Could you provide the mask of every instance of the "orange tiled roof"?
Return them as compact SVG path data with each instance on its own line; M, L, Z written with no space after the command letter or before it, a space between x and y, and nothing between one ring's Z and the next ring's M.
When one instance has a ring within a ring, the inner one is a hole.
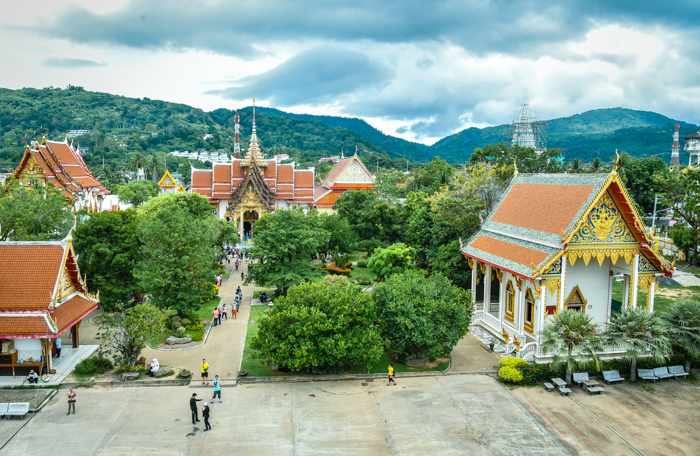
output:
M294 187L297 189L302 188L309 189L314 187L314 174L313 170L295 170L295 178Z
M490 237L482 235L470 244L470 247L519 264L528 267L532 267L538 265L548 257L548 253L532 249Z
M212 170L193 170L192 179L192 188L202 189L206 188L211 190L212 184Z
M64 247L60 245L0 245L0 309L4 310L19 309L45 309L49 307L58 278L61 271Z
M231 165L227 164L214 164L214 182L219 183L228 183L230 188L231 174Z
M90 300L80 295L76 295L58 306L53 313L53 317L56 322L59 332L63 331L71 326L84 315L94 310L98 307L98 303Z
M327 177L323 181L323 185L329 187L333 184L333 183L353 160L354 156L349 158L345 158L339 161L330 172Z
M560 235L562 231L567 228L595 187L588 185L557 185L517 183L516 182L489 221Z
M45 335L51 333L43 315L31 315L18 317L16 316L4 316L0 313L0 335L4 336L11 335Z
M277 181L278 185L284 183L293 184L294 176L294 169L292 165L281 165L277 167Z

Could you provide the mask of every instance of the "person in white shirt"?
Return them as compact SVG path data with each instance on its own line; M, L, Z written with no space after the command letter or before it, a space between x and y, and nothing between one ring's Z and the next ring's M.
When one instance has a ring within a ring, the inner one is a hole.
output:
M57 358L60 358L61 353L62 341L60 337L57 337L55 340L55 346L57 354Z

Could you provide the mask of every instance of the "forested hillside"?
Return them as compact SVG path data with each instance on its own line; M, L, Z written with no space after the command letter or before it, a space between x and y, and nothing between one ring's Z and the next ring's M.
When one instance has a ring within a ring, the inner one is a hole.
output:
M188 151L203 149L214 151L221 149L230 150L233 145L233 111L221 109L209 113L186 105L147 99L137 99L102 93L85 91L80 87L69 86L65 89L55 88L14 90L0 89L0 169L5 172L12 170L18 163L25 145L25 134L30 142L35 134L40 138L42 129L47 138L55 140L63 139L68 131L80 129L93 130L91 135L74 138L75 143L90 149L85 158L90 167L103 163L116 170L128 168L131 153L140 152L165 154L173 150ZM406 163L401 154L390 153L354 132L344 128L328 126L319 120L305 120L258 113L257 118L258 133L263 150L267 156L285 152L301 166L315 166L321 156L339 155L343 151L353 154L357 146L359 155L380 166L404 168ZM242 151L246 148L251 133L252 108L240 110ZM188 172L187 159L167 156L167 166L172 171ZM205 162L196 166L208 166Z
M687 163L688 155L683 153L683 137L695 132L698 126L671 119L657 113L618 108L592 110L576 115L547 121L547 147L552 148L568 149L564 152L567 161L577 157L585 162L592 161L596 156L608 162L615 154L615 150L625 151L636 157L645 157L658 154L666 162L670 161L673 131L676 123L680 123L681 151L681 163ZM433 155L438 155L450 162L466 162L475 148L502 141L501 126L480 129L470 128L442 139L433 145L430 150Z

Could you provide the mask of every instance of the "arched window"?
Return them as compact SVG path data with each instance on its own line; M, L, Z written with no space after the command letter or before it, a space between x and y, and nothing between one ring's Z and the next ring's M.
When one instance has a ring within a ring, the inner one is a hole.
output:
M524 321L524 329L529 332L533 333L535 310L534 312L535 304L531 290L528 288L526 292L525 298Z
M515 296L514 288L511 281L509 280L506 287L505 300L505 319L511 322L514 322Z

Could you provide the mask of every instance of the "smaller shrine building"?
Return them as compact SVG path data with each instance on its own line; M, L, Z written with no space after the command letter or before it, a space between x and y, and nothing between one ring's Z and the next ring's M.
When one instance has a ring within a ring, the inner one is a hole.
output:
M52 348L57 338L69 335L72 347L62 347L77 349L80 345L80 330L82 319L99 306L99 295L90 294L80 273L72 245L71 234L61 241L31 242L0 242L0 375L26 375L30 368L39 373L49 373L52 369Z
M548 362L552 355L539 349L540 335L548 317L559 311L574 310L592 316L594 322L603 326L609 322L611 313L625 307L643 307L653 312L655 291L661 279L672 275L673 267L654 248L651 236L619 176L614 169L610 174L516 174L476 234L462 245L462 253L468 258L472 273L471 287L477 305L473 321L492 334L495 339L506 343L506 353L519 349L519 355L529 361ZM613 282L616 277L622 277L624 289L621 301L613 300ZM615 349L611 348L605 354L615 354Z

